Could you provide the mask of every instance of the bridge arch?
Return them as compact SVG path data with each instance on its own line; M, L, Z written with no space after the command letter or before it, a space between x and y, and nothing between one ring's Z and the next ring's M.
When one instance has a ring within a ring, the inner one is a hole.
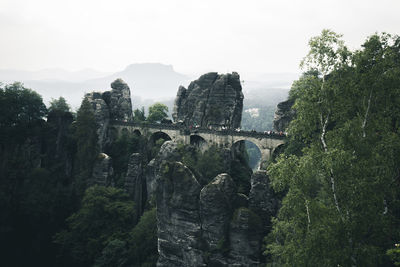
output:
M123 131L127 129L131 133L137 130L137 133L141 132L141 135L149 138L148 145L154 145L155 142L160 139L173 141L185 144L195 144L202 143L204 139L208 146L215 145L222 147L229 148L233 147L236 142L247 140L255 144L261 153L261 160L262 168L265 167L264 163L269 162L274 153L278 153L281 148L276 148L285 142L285 136L274 133L264 133L244 131L223 130L197 129L193 132L190 131L177 124L162 124L148 123L144 124L138 123L129 123L117 121L114 121L109 124L117 130L117 134L121 135Z
M158 131L153 133L152 133L149 139L149 141L151 145L155 145L158 140L163 139L165 141L172 140L172 138L166 133L162 131Z
M133 131L133 135L134 134L137 136L141 136L142 134L140 130L138 129L134 129Z
M194 134L196 135L190 135L190 144L197 147L200 151L204 152L208 147L208 143L207 142L202 136L198 135Z
M244 150L246 152L247 156L246 160L248 161L248 165L251 169L255 170L259 169L262 159L263 159L261 150L257 144L249 140L243 139L242 139L235 141L232 145L232 150L236 153L241 152Z
M276 160L276 159L280 153L282 153L285 148L285 144L283 144L285 143L281 144L274 148L271 153L271 158L273 161Z

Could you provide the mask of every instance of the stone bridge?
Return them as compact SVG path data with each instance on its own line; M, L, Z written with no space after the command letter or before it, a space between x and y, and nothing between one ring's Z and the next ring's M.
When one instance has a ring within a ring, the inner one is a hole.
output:
M242 141L249 141L255 144L259 149L261 153L261 162L266 162L272 155L276 148L285 143L285 136L274 133L263 133L251 131L218 130L214 130L199 128L190 130L181 125L172 123L168 124L150 123L138 123L117 121L113 121L110 126L112 127L120 134L124 131L141 135L147 136L154 142L160 138L171 140L179 143L196 145L200 147L200 149L204 149L213 144L220 147L229 148Z

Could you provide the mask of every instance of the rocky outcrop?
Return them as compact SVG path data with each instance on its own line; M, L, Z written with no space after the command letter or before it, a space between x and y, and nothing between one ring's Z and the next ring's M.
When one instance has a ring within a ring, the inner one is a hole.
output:
M251 181L251 188L249 196L249 208L260 217L263 223L263 232L266 233L269 229L271 217L276 215L276 213L279 207L279 200L271 187L270 188L269 178L266 171L258 171L252 174Z
M128 85L121 79L116 79L111 85L112 91L111 89L109 102L110 116L112 120L126 121L127 122L133 121L132 110L132 105L131 100L130 89Z
M70 125L73 123L73 116L71 112L67 112L54 110L50 110L48 114L47 121L49 126L50 135L55 137L55 143L52 143L51 139L46 139L46 143L47 150L46 154L49 161L55 161L62 162L60 168L63 168L66 176L70 176L72 174L73 164L73 152L68 147L68 138Z
M108 132L110 121L110 112L109 107L106 103L103 98L103 94L98 92L93 92L85 95L85 97L89 102L91 104L94 115L97 125L98 144L100 149L100 151L104 151L104 147L110 144L111 141L109 137L109 130Z
M129 159L128 167L125 179L125 189L129 194L132 198L135 203L137 217L141 215L143 211L144 203L146 199L146 194L145 189L146 191L145 185L146 186L143 173L142 162L142 157L140 153L132 153Z
M238 73L220 75L214 71L201 76L198 80L192 81L187 89L181 86L178 91L174 106L173 115L175 122L182 121L188 127L193 127L198 126L206 128L212 127L217 129L224 127L231 129L240 127L243 104L243 94Z
M153 199L156 191L157 181L157 177L159 177L160 169L161 165L164 160L175 161L181 161L181 155L177 152L178 144L172 141L167 141L162 144L159 152L154 159L151 160L145 169L145 177L147 196L147 198L150 202Z
M104 153L100 153L94 164L92 175L92 177L89 183L89 185L98 185L107 186L112 184L112 180L111 179L113 174L112 159L108 155Z
M97 125L98 143L101 151L104 151L112 142L110 135L109 128L110 121L133 121L132 110L132 106L129 87L123 80L117 79L111 84L112 90L101 93L102 92L94 92L86 94L85 97L91 104L95 117Z
M249 197L243 194L238 194L236 185L232 178L226 173L217 175L213 180L202 188L198 181L191 171L180 162L172 162L164 160L158 172L156 197L157 201L159 259L158 266L260 266L262 262L262 246L263 238L267 233L267 228L270 224L271 216L275 215L278 205L278 201L269 185L268 177L265 171L256 172L252 177Z
M294 100L287 100L279 103L275 112L273 125L274 123L274 129L279 132L281 132L279 131L285 132L290 122L294 117L295 115L295 111L292 107L294 103Z
M177 162L165 162L161 167L161 175L157 183L157 213L158 245L159 257L157 266L161 267L188 266L206 266L203 259L203 253L201 249L201 228L199 208L199 196L201 187L191 171L181 163Z
M229 256L231 263L229 266L244 266L242 267L252 266L257 267L260 263L260 253L262 238L261 232L262 222L258 215L253 212L249 209L242 207L235 210L230 226L229 236L230 248Z
M222 249L222 247L227 240L230 220L233 210L233 205L237 189L231 177L227 173L218 175L218 176L201 190L200 197L200 210L202 226L202 232L203 240L207 242L209 250L210 251L214 252Z

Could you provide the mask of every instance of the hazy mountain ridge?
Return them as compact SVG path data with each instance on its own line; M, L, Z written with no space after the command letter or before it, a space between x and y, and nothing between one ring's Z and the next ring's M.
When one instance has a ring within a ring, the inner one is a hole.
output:
M4 69L0 70L0 80L9 82L16 81L54 81L77 82L82 82L88 80L99 78L111 74L106 72L102 72L92 69L84 69L76 71L69 71L64 69L58 68L54 68L50 69L46 69L35 71L29 71L8 69Z
M131 64L121 71L113 73L106 73L90 69L86 69L79 71L68 71L61 69L48 69L37 71L0 70L0 82L6 83L10 83L14 81L22 81L26 87L34 90L41 94L46 104L53 98L57 98L63 96L74 109L78 108L85 93L96 91L105 91L110 89L111 82L118 78L122 78L129 86L131 90L133 104L133 108L148 107L156 101L164 102L172 111L172 107L179 85L187 86L193 78L175 71L172 65L168 65L157 63L143 63L139 64ZM241 76L243 90L245 98L245 107L253 106L253 102L262 102L268 105L275 105L282 100L282 94L286 95L292 81L298 77L298 74L290 73L265 73L245 76Z

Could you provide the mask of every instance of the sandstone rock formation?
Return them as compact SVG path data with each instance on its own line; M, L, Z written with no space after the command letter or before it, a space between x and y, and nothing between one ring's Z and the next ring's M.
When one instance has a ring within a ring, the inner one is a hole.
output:
M131 101L130 88L122 79L118 79L111 83L111 88L109 104L110 112L110 117L112 120L129 121L133 121L132 110L132 105Z
M124 121L126 122L133 121L132 110L132 106L129 87L123 80L117 79L111 84L112 90L101 93L99 92L86 93L85 98L91 103L92 107L98 127L97 131L98 137L98 143L101 151L104 151L107 146L110 145L111 141L109 130L110 121Z
M231 259L231 264L228 266L241 266L245 267L249 266L259 266L260 262L260 254L262 238L261 230L262 226L262 222L258 215L253 212L249 209L241 207L236 210L233 216L230 226L229 236L230 244L230 250L229 255Z
M252 174L251 181L251 189L249 195L249 208L258 215L261 219L263 223L264 233L267 231L272 216L275 216L277 211L279 207L279 201L276 195L271 187L270 188L269 178L266 171L258 171Z
M125 189L129 194L132 198L135 203L136 213L139 217L143 211L144 201L146 200L145 184L142 165L142 157L140 153L134 153L129 157L128 167L125 179Z
M181 157L177 150L177 143L171 141L167 141L162 144L159 152L154 159L151 160L145 169L145 180L146 184L147 200L152 201L154 195L155 195L157 183L157 178L159 175L161 165L164 160L175 161L180 161Z
M192 81L187 89L181 86L178 91L174 107L173 114L174 122L183 121L186 126L191 127L199 126L207 128L210 127L219 128L224 127L231 129L240 127L243 104L243 94L238 73L226 74L220 75L214 71L201 76L198 80Z
M167 160L177 160L176 150L172 141L165 144L162 163L157 172L157 189L156 194L157 204L159 261L157 266L259 266L262 262L262 242L270 222L271 216L275 214L278 202L269 185L268 177L265 171L261 171L254 174L251 180L251 188L249 196L237 193L237 186L231 177L227 174L219 174L203 188L191 171L180 162ZM170 157L165 157L169 153Z
M159 257L157 266L161 267L196 266L206 266L203 260L203 253L201 249L201 227L199 209L199 196L201 187L190 170L181 163L177 162L165 162L161 167L162 174L157 183L157 216L158 238L158 245Z
M89 181L89 185L99 185L106 186L112 184L111 178L113 174L112 159L108 155L104 153L100 153L94 164L92 176L91 180Z
M98 92L93 92L85 95L85 98L91 103L97 125L98 144L99 144L100 151L104 151L104 147L110 144L108 128L109 130L110 116L110 112L109 107L106 103L103 98L103 94Z
M294 118L295 114L295 110L291 109L294 103L294 101L289 99L289 100L284 101L279 103L275 112L273 125L274 123L274 129L279 132L280 131L285 132L291 120Z
M233 204L237 189L231 177L227 174L220 174L211 182L202 189L200 195L200 210L202 226L202 231L203 238L208 244L210 251L215 251L221 248L222 244L227 240L230 219L233 212Z

